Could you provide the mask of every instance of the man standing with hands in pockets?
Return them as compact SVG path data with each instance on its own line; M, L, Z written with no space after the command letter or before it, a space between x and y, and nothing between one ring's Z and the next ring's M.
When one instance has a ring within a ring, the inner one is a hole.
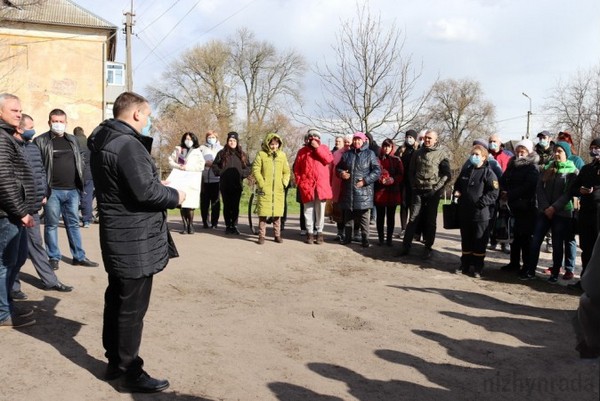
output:
M108 286L105 293L103 343L108 361L105 380L121 379L119 389L126 392L157 392L165 390L170 385L167 380L154 379L143 370L143 361L138 355L141 342L143 319L149 304L153 275L163 270L169 261L169 236L167 224L167 209L174 208L185 200L185 193L162 184L155 164L150 154L152 139L149 135L151 124L149 103L144 97L132 92L124 92L115 100L113 111L115 118L104 121L94 131L87 142L91 152L91 165L98 205L100 229L100 242L105 269L108 274Z

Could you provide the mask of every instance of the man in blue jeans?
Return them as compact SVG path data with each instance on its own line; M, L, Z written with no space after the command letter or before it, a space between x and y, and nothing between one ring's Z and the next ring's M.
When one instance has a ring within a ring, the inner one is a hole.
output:
M49 122L50 130L34 139L34 143L40 150L47 175L48 184L51 189L51 193L44 208L45 212L45 223L44 238L50 263L53 269L57 270L62 256L58 244L58 235L57 230L61 213L68 237L70 250L73 258L73 265L79 265L89 267L98 267L97 263L90 261L86 256L82 244L79 223L79 215L80 193L83 189L84 182L83 173L83 161L80 151L78 142L75 136L65 133L67 118L66 113L60 109L53 109L49 115Z
M34 312L25 313L16 311L9 299L9 294L18 273L18 258L27 244L27 237L26 228L34 226L34 221L30 213L35 203L33 175L20 147L13 135L20 122L22 113L19 97L4 92L0 96L0 328L14 328L23 327L35 324L35 320L28 317Z

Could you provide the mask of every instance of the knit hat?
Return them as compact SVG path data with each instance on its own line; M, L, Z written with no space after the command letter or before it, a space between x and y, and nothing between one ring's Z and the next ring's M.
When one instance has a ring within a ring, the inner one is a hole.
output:
M600 147L600 138L595 138L591 141L590 146L594 145L595 146Z
M533 142L529 139L524 139L520 141L515 145L514 149L517 150L518 147L524 147L526 150L527 148L528 153L532 153L533 151Z
M235 140L239 142L239 134L236 132L232 131L227 134L227 140L231 139L229 138L234 138Z
M567 159L571 157L572 156L571 147L567 142L563 141L559 141L555 143L555 147L561 147L564 151L566 155Z
M489 149L488 146L488 141L482 138L478 138L474 140L472 144L473 146L475 145L479 145L483 147L487 150Z
M415 130L411 129L410 129L406 131L405 136L406 138L406 136L410 136L416 139L417 137L417 132Z
M309 129L307 133L310 136L315 137L320 139L321 138L321 134L318 130L313 128L314 129Z
M364 133L360 132L355 132L353 136L353 138L359 138L365 141L367 140L367 136Z

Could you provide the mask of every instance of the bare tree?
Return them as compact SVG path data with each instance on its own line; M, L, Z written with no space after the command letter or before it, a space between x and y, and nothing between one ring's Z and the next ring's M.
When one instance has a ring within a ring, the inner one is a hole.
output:
M431 90L431 96L425 107L423 117L423 124L437 130L440 136L440 142L446 146L453 157L451 164L454 171L458 170L466 158L469 151L472 140L478 137L486 137L493 133L494 127L493 121L495 113L495 109L492 103L484 99L484 95L479 82L467 79L458 80L446 79L435 83Z
M173 114L173 110L184 109L194 110L198 113L209 113L211 117L202 119L208 122L210 126L201 128L218 127L218 131L225 132L230 129L235 111L235 102L233 89L234 81L230 67L230 52L227 44L220 41L213 41L201 46L196 46L184 53L182 57L171 64L163 74L163 82L158 86L147 88L151 100L160 106L166 117Z
M591 138L600 136L600 64L588 70L580 70L565 82L559 80L544 107L545 112L551 115L551 124L558 130L569 131L572 135L573 140L579 154L586 148Z
M258 150L267 120L274 117L285 109L289 102L299 103L301 99L301 82L306 70L306 63L303 57L292 50L281 53L270 43L256 40L254 34L247 29L241 28L229 41L231 49L233 74L237 78L244 110L245 126L245 139L250 152Z
M316 72L321 78L324 95L323 104L317 102L317 114L311 118L312 124L325 131L335 133L344 133L356 131L370 132L376 136L377 131L391 133L385 136L396 137L403 129L413 123L429 94L414 97L415 87L423 69L416 70L413 66L411 57L403 54L405 35L394 25L385 30L380 16L372 16L366 3L361 6L357 5L357 19L343 22L335 43L332 47L336 56L335 65L316 66Z

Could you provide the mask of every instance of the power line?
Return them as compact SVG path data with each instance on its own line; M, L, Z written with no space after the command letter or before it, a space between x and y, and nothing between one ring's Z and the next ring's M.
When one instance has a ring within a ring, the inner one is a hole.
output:
M157 21L161 18L169 11L174 7L180 2L180 0L176 0L172 5L156 18L140 30L140 31L136 33L139 34L143 32L151 26Z

